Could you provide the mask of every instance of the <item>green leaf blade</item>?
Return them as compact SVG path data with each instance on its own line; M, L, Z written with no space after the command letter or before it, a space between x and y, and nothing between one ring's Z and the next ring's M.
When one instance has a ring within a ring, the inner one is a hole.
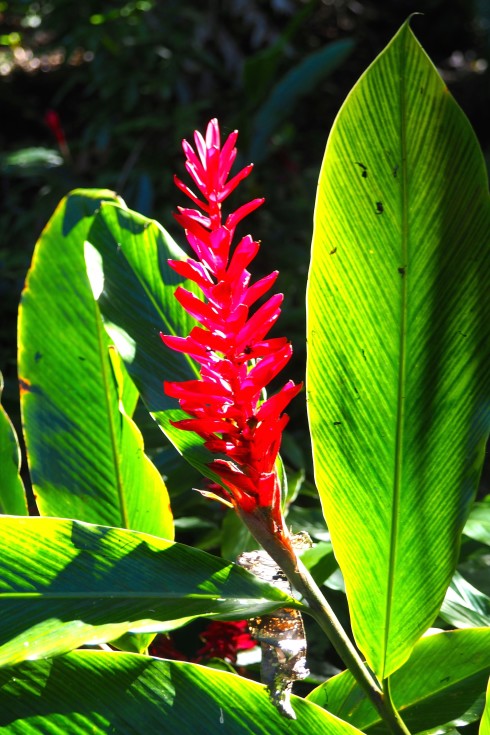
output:
M166 396L163 387L164 381L181 381L198 377L199 373L196 365L188 356L165 347L160 338L160 333L186 336L196 324L173 296L178 285L199 294L195 284L178 276L168 265L168 258L183 259L187 256L158 223L134 212L107 203L101 209L95 220L90 233L90 241L100 257L100 274L88 268L93 288L101 281L105 287L99 291L98 302L107 330L112 337L147 407L168 439L185 458L206 477L217 478L206 465L214 458L204 447L204 440L194 433L175 428L170 422L184 417L175 400Z
M271 703L263 686L233 674L193 664L165 661L133 654L79 651L54 660L30 662L0 672L0 726L5 735L33 735L41 732L50 735L63 731L74 735L99 734L111 732L126 735L143 732L149 735L159 735L163 732L177 732L183 735L223 731L230 735L267 735L272 732L282 735L302 735L306 732L321 732L330 735L356 735L359 731L312 704L297 697L292 698L297 717L295 722L282 717Z
M422 638L416 645L408 662L391 677L391 689L395 704L409 730L415 733L435 728L462 717L485 688L490 669L490 628L476 628L467 630L443 632ZM328 708L332 713L368 733L388 733L387 729L373 706L359 687L349 672L343 672L311 692L306 699ZM462 725L474 721L478 716L468 716Z
M479 732L479 735L490 735L490 678L489 678L486 695L486 701Z
M187 546L137 532L53 518L17 518L0 516L0 534L5 547L0 560L0 601L2 612L0 624L0 666L40 657L61 654L87 643L112 641L128 632L159 632L177 627L197 616L220 616L239 619L270 613L283 606L302 607L296 600L236 565Z
M86 274L84 254L84 243L96 212L104 200L118 200L112 192L93 190L75 190L62 201L38 241L22 298L19 316L19 365L22 411L30 473L40 512L44 515L59 516L141 530L173 537L173 526L166 487L158 474L142 457L142 440L136 428L120 410L120 395L124 394L134 410L135 392L123 386L127 381L120 368L118 382L109 355L109 342Z
M308 395L316 478L337 557L344 575L356 639L371 666L382 679L402 665L419 636L434 621L456 563L459 537L480 473L488 427L484 405L489 380L484 342L488 329L488 225L490 221L484 166L473 132L406 24L352 90L331 131L319 183L308 294Z
M0 514L27 515L28 511L24 486L20 474L20 449L15 429L4 408L0 402ZM3 389L3 377L0 372L0 399Z

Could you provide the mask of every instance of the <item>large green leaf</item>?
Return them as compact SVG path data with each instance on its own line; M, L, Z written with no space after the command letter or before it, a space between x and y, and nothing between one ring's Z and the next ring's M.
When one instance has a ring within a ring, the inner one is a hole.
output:
M133 654L113 653L94 651L78 651L53 660L29 662L0 671L0 728L5 735L57 735L61 732L73 735L116 733L122 735L176 733L180 735L221 732L231 735L303 735L307 733L323 733L327 735L356 735L359 731L313 704L297 697L291 698L298 720L292 721L280 715L271 703L263 686L233 674L186 663L165 661Z
M440 610L439 616L453 627L464 628L490 626L490 598L470 583L458 572L456 572L450 584Z
M20 451L16 432L4 408L0 402L0 514L27 515L27 505L24 487L20 474ZM0 372L0 399L3 391L3 377Z
M84 243L95 213L103 200L117 200L111 192L76 190L63 200L40 237L22 296L19 320L19 365L23 419L30 472L39 509L43 515L55 515L135 529L172 538L173 528L167 492L160 475L143 454L142 438L123 404L125 399L131 413L134 408L134 396L125 384L129 379L122 366L112 366L108 350L109 344L86 273L84 254Z
M355 637L370 666L384 679L404 663L418 637L434 621L457 562L459 538L480 474L488 428L489 260L488 235L490 221L485 166L470 126L406 23L352 90L333 125L322 166L315 209L312 257L308 289L308 359L307 386L316 480L336 554L345 578Z
M489 546L490 546L490 495L484 500L486 501L475 503L472 508L469 517L464 528L464 534L469 537Z
M165 630L182 624L191 617L217 615L240 619L273 611L285 605L301 607L293 598L235 565L196 549L137 532L53 518L21 518L2 516L0 520L0 535L3 545L0 561L0 665L67 652L87 642L111 641L128 631L145 632Z
M214 477L206 465L213 457L203 446L203 440L194 433L177 429L169 422L186 416L176 405L176 401L167 397L163 390L163 380L184 380L199 376L196 364L186 356L166 347L159 337L160 332L185 336L196 323L173 297L177 285L183 285L186 289L199 293L194 284L177 275L168 265L168 258L183 259L186 255L158 223L134 212L109 204L103 204L89 234L91 249L87 252L88 274L104 320L105 326L115 343L146 405L167 436L181 454L203 474Z
M409 730L414 733L443 725L459 717L461 726L478 718L477 712L469 712L464 721L462 717L485 689L490 670L490 627L464 630L439 633L422 638L416 645L408 662L391 677L391 689L394 702ZM389 733L372 704L357 684L350 672L346 671L334 677L311 692L307 698L326 708L334 714L368 733Z
M486 702L485 707L480 726L479 735L490 735L490 677L489 679L487 689L486 698Z

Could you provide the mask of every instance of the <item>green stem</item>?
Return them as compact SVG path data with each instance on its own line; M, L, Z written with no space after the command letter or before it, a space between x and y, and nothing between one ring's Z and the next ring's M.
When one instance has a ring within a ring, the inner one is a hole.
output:
M284 572L292 585L302 596L308 605L308 611L320 626L345 664L376 709L382 719L390 728L393 735L411 735L396 711L389 693L389 687L383 690L374 675L362 660L358 652L342 627L337 617L310 574L283 535L271 532L270 526L259 514L239 513L256 539Z
M407 728L394 704L391 692L390 678L387 678L382 681L384 698L386 705L387 709L391 712L391 718L399 724L400 728L400 732L408 733L410 735L408 728Z

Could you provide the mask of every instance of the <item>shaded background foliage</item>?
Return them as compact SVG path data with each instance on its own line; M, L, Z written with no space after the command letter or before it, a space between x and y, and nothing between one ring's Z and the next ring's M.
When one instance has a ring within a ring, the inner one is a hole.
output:
M170 215L183 198L173 186L172 172L184 176L180 141L217 115L225 132L240 128L239 148L246 164L250 150L260 165L242 187L241 199L265 195L268 203L253 216L252 234L264 243L257 262L263 273L280 268L279 287L287 296L278 332L292 339L295 353L287 375L300 382L305 377L305 293L316 182L328 132L348 91L410 13L421 10L426 15L413 21L414 30L473 125L488 160L490 146L489 101L490 3L486 0L240 0L135 0L120 2L55 0L32 2L17 0L0 2L0 191L0 296L3 314L0 323L0 367L5 377L4 405L19 429L15 334L18 302L35 241L62 196L75 187L86 186L112 189L124 198L129 207L159 220L182 245L183 237ZM222 510L207 502L199 506L199 521L184 518L177 529L179 538L210 549L220 544L222 555L232 557L236 548L228 539L240 535L233 516L226 516L224 537L220 536L215 522ZM181 493L160 431L143 420L146 445L161 470L168 476L176 517L196 514L196 494ZM310 467L304 400L295 400L282 451L292 477ZM300 65L305 59L334 43L351 40L353 47L334 54L334 64L316 78ZM294 96L291 76L283 88L279 114L263 113L279 82L296 69L304 95ZM45 117L49 109L58 113L68 145L60 146ZM330 593L346 624L345 598L341 591ZM265 120L271 125L265 146L260 147L260 124ZM180 487L191 487L194 479L178 470ZM300 526L304 507L295 508L295 523ZM314 510L308 509L307 527L314 528ZM318 541L325 525L318 509ZM308 506L308 482L299 505Z

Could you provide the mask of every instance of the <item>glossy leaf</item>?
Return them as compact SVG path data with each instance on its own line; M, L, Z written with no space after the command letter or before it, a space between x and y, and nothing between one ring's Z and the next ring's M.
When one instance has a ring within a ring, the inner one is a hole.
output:
M467 630L444 632L422 638L416 645L408 662L391 677L391 687L394 702L409 730L414 733L431 729L457 719L461 725L475 721L480 715L470 707L485 689L490 670L490 627ZM373 707L348 670L334 677L311 692L306 699L325 707L334 714L368 733L390 733Z
M439 616L452 626L459 628L468 628L475 627L490 626L490 598L471 584L460 574L456 572L448 589L440 610Z
M485 546L481 545L472 554L467 556L458 566L461 573L470 583L488 597L490 597L490 557Z
M469 537L487 545L490 546L490 496L483 502L478 502L474 504L471 510L470 515L464 527L464 534Z
M156 637L157 633L126 633L116 639L111 641L111 646L121 651L146 654L150 645Z
M104 199L116 200L112 192L76 190L63 200L39 239L23 293L19 319L19 365L22 411L30 472L39 510L44 515L56 515L140 530L172 538L173 528L166 488L159 474L144 455L141 435L129 418L121 400L124 393L130 414L134 410L135 390L124 386L128 379L121 366L114 371L108 351L109 344L85 270L84 243L95 213Z
M195 285L179 276L168 266L167 259L182 259L186 256L159 224L136 213L110 204L104 204L97 216L89 236L91 244L98 255L98 260L90 257L88 272L106 327L121 355L146 405L171 442L185 458L205 476L215 477L206 466L213 456L203 447L204 440L193 433L177 429L169 422L187 416L176 405L176 401L166 396L163 390L163 380L180 381L199 376L194 362L187 356L165 347L159 333L187 335L195 323L175 299L174 292L178 284L197 293Z
M459 537L478 482L489 428L488 396L489 264L488 236L490 216L485 167L472 129L406 23L351 91L333 126L321 170L315 213L312 258L308 289L308 349L307 389L314 453L315 475L336 556L343 571L356 641L380 679L388 676L406 661L416 640L434 621L457 562Z
M27 515L27 506L24 486L20 474L20 450L16 432L4 408L0 402L0 514ZM0 399L3 391L3 377L0 372Z
M479 735L490 735L490 678L489 678L486 695L486 702L480 726Z
M133 529L155 534L170 540L174 538L173 520L168 493L161 475L144 451L143 437L138 427L126 410L126 405L131 409L137 399L138 394L124 367L123 362L112 344L109 348L109 354L117 387L119 406L119 440L120 482L122 490L123 501L127 501L128 511L128 525Z
M141 633L167 630L183 624L193 617L217 615L240 619L272 611L285 605L302 606L289 596L235 565L195 549L141 533L72 521L49 518L0 517L0 535L3 545L0 561L0 666L62 653L89 642L96 643L117 639L128 631Z
M221 732L231 735L300 735L323 732L327 735L355 735L359 731L299 697L291 698L298 720L292 721L282 717L271 703L263 686L233 674L193 664L165 661L137 655L94 651L78 651L53 660L27 662L17 667L0 670L0 728L5 735L56 735L61 732L77 735L115 733L119 735L178 733L182 735Z

